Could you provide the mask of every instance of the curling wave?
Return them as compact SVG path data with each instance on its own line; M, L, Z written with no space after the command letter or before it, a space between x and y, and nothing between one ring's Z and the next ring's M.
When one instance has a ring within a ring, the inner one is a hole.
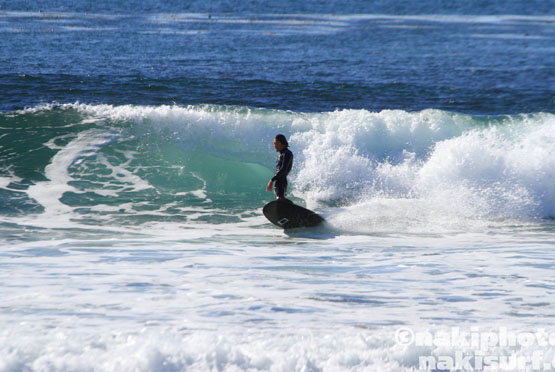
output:
M547 218L555 216L555 158L551 155L555 144L555 114L541 113L497 117L476 117L437 110L425 110L420 112L347 110L319 113L301 113L227 106L133 106L89 105L77 104L49 105L0 115L1 137L0 196L3 216L54 215L87 223L140 223L153 220L222 223L239 222L247 212L258 208L271 197L263 188L271 175L275 155L271 144L274 134L281 132L288 136L295 156L291 195L304 200L310 207L324 209L330 223L341 229L358 225L375 230L378 225L413 222L416 227L421 223L467 219Z

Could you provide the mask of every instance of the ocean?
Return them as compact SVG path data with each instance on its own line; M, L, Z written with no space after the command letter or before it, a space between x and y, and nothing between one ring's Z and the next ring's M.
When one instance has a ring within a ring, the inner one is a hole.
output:
M12 0L0 3L0 372L37 371L453 371L457 370L546 371L555 369L555 158L555 4L551 1L313 1L168 1ZM318 212L327 220L320 227L283 231L265 220L261 208L274 197L264 189L274 171L276 154L271 141L277 133L286 134L295 157L287 194L294 202Z

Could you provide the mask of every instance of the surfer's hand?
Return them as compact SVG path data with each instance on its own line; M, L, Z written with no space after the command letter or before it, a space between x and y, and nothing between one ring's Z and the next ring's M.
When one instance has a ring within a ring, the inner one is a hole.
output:
M270 180L266 188L267 191L270 192L272 191L273 181Z

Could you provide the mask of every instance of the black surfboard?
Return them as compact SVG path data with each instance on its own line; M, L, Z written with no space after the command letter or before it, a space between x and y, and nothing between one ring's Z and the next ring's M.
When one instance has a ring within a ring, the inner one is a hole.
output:
M321 216L310 210L294 204L289 199L272 201L263 207L263 212L267 219L274 224L284 229L307 227L313 227L323 222L324 220Z

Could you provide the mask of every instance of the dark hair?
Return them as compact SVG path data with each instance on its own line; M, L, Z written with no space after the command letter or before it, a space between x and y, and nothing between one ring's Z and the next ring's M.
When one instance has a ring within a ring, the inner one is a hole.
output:
M284 147L289 147L288 142L286 138L283 134L279 134L275 136L275 139L281 143L282 144L286 146Z

